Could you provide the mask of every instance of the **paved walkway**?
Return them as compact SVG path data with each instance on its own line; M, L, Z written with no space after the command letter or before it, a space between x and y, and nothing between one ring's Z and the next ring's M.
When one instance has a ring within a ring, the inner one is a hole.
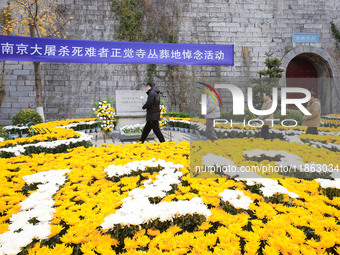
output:
M94 137L93 141L94 147L98 147L102 144L132 144L137 143L137 140L123 140L125 141L120 140L119 135L119 131L114 131L112 137L106 136L105 135L105 140L102 133L97 133L89 134ZM193 140L191 139L197 140L198 136L194 134L186 133L178 131L162 130L162 132L164 136L166 142L173 141L179 142L184 141L188 141ZM158 142L160 141L156 138L152 138L154 139L147 139L147 142Z

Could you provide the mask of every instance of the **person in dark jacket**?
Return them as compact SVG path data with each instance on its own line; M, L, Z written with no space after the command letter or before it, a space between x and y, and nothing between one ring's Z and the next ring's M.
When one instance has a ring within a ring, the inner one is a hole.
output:
M147 101L143 106L142 109L147 109L146 120L147 121L144 127L141 138L140 138L139 142L144 143L147 137L151 130L151 128L159 140L161 142L165 142L165 140L159 126L160 114L160 91L155 85L153 82L148 82L147 85L148 91L146 92L148 96Z

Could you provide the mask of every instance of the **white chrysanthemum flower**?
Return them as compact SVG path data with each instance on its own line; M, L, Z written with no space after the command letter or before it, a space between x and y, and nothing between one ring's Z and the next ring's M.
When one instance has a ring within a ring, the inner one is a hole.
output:
M336 178L335 180L325 179L318 178L318 179L314 180L318 182L319 182L321 187L324 188L331 188L340 189L340 178Z
M162 160L155 161L155 158L147 161L143 161L131 162L123 166L116 166L112 165L106 168L105 170L109 176L120 176L129 174L133 171L142 171L150 167L155 167L160 166L165 167L159 173L156 180L151 184L151 178L144 182L145 189L135 189L129 192L128 197L122 200L123 204L121 208L116 211L116 213L106 217L103 224L101 225L103 229L108 229L112 227L116 224L126 225L147 223L151 220L160 219L161 221L170 220L177 216L182 215L198 213L208 217L212 214L200 198L194 198L190 201L166 202L162 202L158 204L151 204L148 198L151 197L162 197L166 196L166 192L172 189L171 185L180 183L182 172L178 171L178 169L184 166L178 164L174 165L173 163Z
M223 192L219 194L221 196L223 201L228 202L234 206L236 208L241 208L247 210L249 209L249 205L253 202L249 197L244 195L242 191L236 190L224 190Z

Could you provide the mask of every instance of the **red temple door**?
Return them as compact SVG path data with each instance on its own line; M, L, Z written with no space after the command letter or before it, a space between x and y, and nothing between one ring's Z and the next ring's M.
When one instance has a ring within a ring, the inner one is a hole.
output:
M315 68L311 62L308 59L298 56L292 59L287 68L286 73L286 87L298 87L307 89L310 91L312 91L318 95L318 87L317 72ZM295 93L288 93L288 98L301 98L305 96L303 94Z

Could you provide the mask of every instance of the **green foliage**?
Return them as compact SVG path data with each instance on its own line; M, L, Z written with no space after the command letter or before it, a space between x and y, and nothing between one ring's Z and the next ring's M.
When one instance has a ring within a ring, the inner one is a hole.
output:
M265 64L267 68L268 69L258 71L259 76L260 74L260 78L263 76L267 76L270 78L281 78L282 76L282 72L285 70L280 68L281 64L281 61L277 58L268 58L265 60Z
M176 4L166 6L166 8L161 5L153 5L149 0L111 0L112 4L111 10L117 15L119 22L116 35L117 40L121 40L135 42L150 42L173 43L178 43L178 37L174 28L175 26L174 21L177 16ZM163 76L158 75L157 69L157 65L153 64L147 65L145 82L154 81L155 77L169 84L166 88L168 93L170 92L173 96L169 96L172 105L178 105L181 111L185 107L184 103L188 82L184 72L181 72L180 66L168 65L166 67L165 75Z
M251 112L248 108L245 108L244 115L233 115L233 111L231 110L230 110L227 112L221 112L221 119L227 119L228 121L232 119L234 123L235 122L243 122L244 118L245 119L247 123L249 120L257 118L256 117L256 115Z
M281 64L281 61L277 58L267 58L265 61L266 69L258 71L258 73L260 77L259 79L253 79L253 83L257 84L253 88L253 103L255 108L260 110L263 102L263 93L266 92L272 93L272 89L275 87L279 88L279 80L282 76L282 72L285 70L280 68Z
M143 36L143 27L142 27L144 15L138 4L139 0L121 0L123 1L116 0L112 0L112 11L116 13L120 17L120 22L117 35L118 39L130 41L135 42L139 41Z
M155 64L148 64L147 67L147 73L146 82L153 82L154 80L154 78L157 72L157 65Z
M304 116L302 112L300 110L288 109L287 108L286 115L284 116L281 115L281 110L277 109L274 113L274 119L278 119L281 121L285 119L292 119L297 121L298 125L302 125L302 117ZM294 125L294 123L292 121L291 123L287 122L287 124L285 121L285 125ZM275 122L278 126L280 124L276 122Z
M340 32L337 27L333 21L330 22L331 26L331 30L333 35L337 42L337 47L339 50L340 38Z
M166 117L175 117L184 118L188 118L192 115L191 114L186 112L182 112L170 111L171 112L167 112L166 115L165 113Z
M116 35L117 39L132 42L161 42L172 43L177 42L177 37L173 30L173 25L169 17L170 15L164 9L155 9L149 1L143 0L112 0L112 6L111 10L116 14L119 20L119 23Z
M5 131L1 125L0 128L0 137L5 139L6 141L8 139L8 135L6 129Z
M37 111L33 110L23 110L14 115L12 119L13 125L24 125L30 122L39 123L43 122L43 120L42 118Z

